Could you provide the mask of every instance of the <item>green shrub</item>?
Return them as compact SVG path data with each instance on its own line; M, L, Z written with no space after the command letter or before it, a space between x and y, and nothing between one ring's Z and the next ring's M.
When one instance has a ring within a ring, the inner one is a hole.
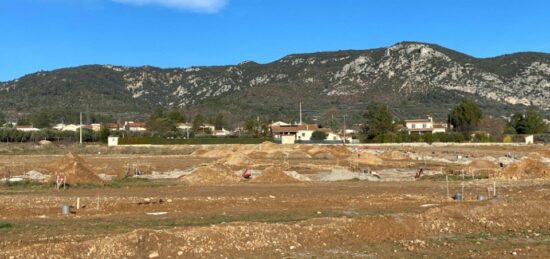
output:
M9 228L13 227L13 224L6 222L0 222L0 229Z

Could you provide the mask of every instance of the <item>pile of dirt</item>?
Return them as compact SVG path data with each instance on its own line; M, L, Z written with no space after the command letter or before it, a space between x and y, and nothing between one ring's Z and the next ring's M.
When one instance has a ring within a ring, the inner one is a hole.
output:
M526 158L517 163L511 165L504 169L499 175L500 178L511 179L546 179L550 178L550 166L538 160L535 160L530 158Z
M35 181L43 182L47 182L48 179L49 181L50 175L44 174L40 172L35 170L32 170L24 174L24 178L28 180Z
M308 154L313 157L316 158L323 158L327 159L338 158L343 158L348 157L352 154L350 150L346 147L342 145L336 145L326 146L316 145L314 146L304 146L303 150Z
M11 175L12 174L8 167L4 166L0 166L0 179L7 178L9 178Z
M256 146L256 149L260 151L263 151L267 152L271 151L275 149L280 149L282 146L278 144L274 143L270 141L265 141L260 144Z
M271 152L267 153L265 157L268 159L285 159L287 156L288 155L283 152L279 151L274 151L276 152Z
M272 166L267 168L263 170L262 174L254 178L253 178L251 182L258 183L293 183L300 182L299 180L287 174L279 167Z
M84 159L77 155L70 153L60 159L51 166L54 176L61 176L65 177L66 183L71 184L100 184L104 183L103 181L92 168L91 166L86 163ZM56 177L50 178L55 181Z
M305 152L300 150L293 150L286 153L289 159L307 159L311 158L311 156Z
M540 154L545 157L550 158L550 150L543 150L545 151L541 151Z
M253 152L248 152L247 156L253 159L262 159L266 158L267 153L266 152L262 152L252 151Z
M389 150L385 152L380 156L384 159L391 160L404 160L409 158L403 152L394 150Z
M329 160L336 159L336 156L329 152L320 152L313 155L312 154L312 158L319 159L324 159Z
M359 153L361 154L357 154L357 156L354 156L351 158L353 162L364 165L381 165L383 164L383 160L379 157L368 153Z
M179 179L184 182L191 185L219 185L236 183L241 181L242 177L237 173L231 170L228 166L217 163L200 167L194 170L191 174L180 177Z
M220 158L228 156L234 153L234 151L229 149L209 149L211 150L205 149L200 149L192 153L193 156L204 158Z
M360 172L354 172L342 167L336 167L331 170L331 171L327 173L323 173L319 175L319 181L338 181L359 180L363 180L378 181L379 179L371 175Z
M252 161L248 156L239 152L237 152L225 158L220 159L219 162L226 165L231 166L242 166L249 165L253 162Z
M486 160L474 160L468 164L467 169L469 171L493 171L491 172L499 170L499 167L493 162Z

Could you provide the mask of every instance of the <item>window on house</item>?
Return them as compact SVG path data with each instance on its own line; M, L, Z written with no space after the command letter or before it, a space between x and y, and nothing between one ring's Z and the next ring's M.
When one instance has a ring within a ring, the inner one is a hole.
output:
M423 123L422 128L426 128L426 124L424 124Z
M302 137L305 137L305 133L302 133Z
M416 128L416 124L412 124L412 128L415 129Z

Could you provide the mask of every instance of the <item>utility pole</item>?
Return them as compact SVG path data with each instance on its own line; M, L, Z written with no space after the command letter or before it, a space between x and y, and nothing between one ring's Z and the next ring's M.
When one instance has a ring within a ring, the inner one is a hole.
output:
M81 146L83 142L82 133L82 125L83 127L82 122L82 112L80 112L80 128L79 126L80 130L80 144Z
M346 123L346 119L347 115L344 115L344 145L345 145L347 140L346 137L346 132L347 134L346 130L347 128Z

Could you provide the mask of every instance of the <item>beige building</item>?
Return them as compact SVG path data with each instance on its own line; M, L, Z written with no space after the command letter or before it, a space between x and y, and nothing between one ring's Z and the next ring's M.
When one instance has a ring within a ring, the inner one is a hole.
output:
M445 133L447 128L447 124L443 123L434 123L433 118L431 117L426 118L428 119L421 119L405 120L405 123L406 129L409 134L440 133Z

